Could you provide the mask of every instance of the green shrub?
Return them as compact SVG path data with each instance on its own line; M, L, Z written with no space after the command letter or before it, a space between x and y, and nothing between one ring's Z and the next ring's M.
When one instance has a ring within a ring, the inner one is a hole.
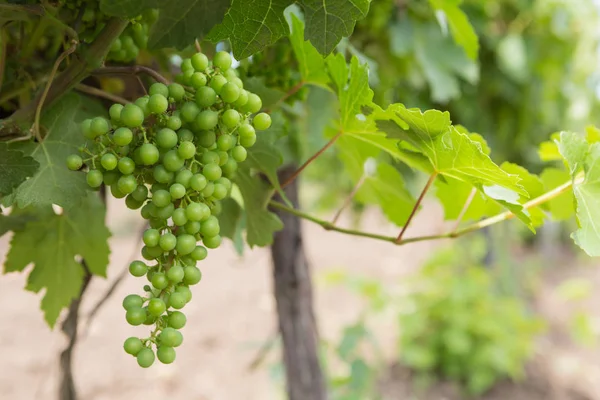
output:
M409 305L399 316L400 332L399 340L401 360L418 373L446 378L460 383L471 394L478 394L486 391L497 381L506 377L517 379L523 375L525 363L532 354L535 337L543 326L541 320L527 313L523 303L514 298L498 295L495 290L490 272L472 262L465 266L465 257L454 250L448 250L439 254L420 271L409 286L416 290L408 295Z

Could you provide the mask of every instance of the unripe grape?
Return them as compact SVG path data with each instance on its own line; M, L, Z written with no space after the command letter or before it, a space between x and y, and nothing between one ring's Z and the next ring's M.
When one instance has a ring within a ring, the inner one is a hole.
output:
M118 180L122 175L117 171L113 170L114 171L105 171L103 174L103 180L104 184L110 186L116 184Z
M121 112L123 108L123 105L117 103L112 105L109 109L109 114L110 118L114 121L120 121L121 116Z
M146 264L144 262L136 260L129 264L129 271L133 276L138 277L144 276L147 272L148 269Z
M153 316L157 317L161 315L166 311L166 307L165 303L162 299L158 298L154 298L149 301L148 306L148 313Z
M173 265L167 272L167 278L174 283L178 283L182 280L184 275L184 271L182 267L179 265Z
M143 201L139 201L132 197L130 193L129 195L126 196L125 203L128 209L134 210L140 208L143 204L144 203Z
M117 165L118 169L121 173L126 175L131 174L135 171L135 163L132 159L127 157L124 157L119 160Z
M148 103L148 108L151 113L157 114L161 114L165 112L168 108L168 100L164 95L160 94L155 94L150 96Z
M143 348L137 355L137 361L139 366L143 368L147 368L149 367L154 363L155 359L155 355L151 348Z
M235 139L233 136L226 134L222 134L217 140L217 145L219 149L226 152L227 151L231 149L235 144Z
M176 354L175 350L171 347L163 346L159 346L157 349L157 357L161 363L166 364L170 364L174 362L176 358Z
M241 89L235 84L230 82L226 82L222 87L219 94L222 100L227 103L233 103L239 98Z
M219 68L223 70L226 70L230 68L232 64L232 58L230 54L224 51L220 51L216 53L215 54L213 58L213 65L217 68Z
M198 233L201 227L201 225L199 221L191 221L191 220L187 222L184 227L186 233L190 234L194 234Z
M191 59L184 59L181 64L181 69L182 71L193 70L194 68L192 64Z
M206 186L201 192L202 196L206 198L211 197L214 191L214 185L212 182L208 182Z
M198 127L202 130L210 130L217 126L218 122L218 114L216 111L208 110L204 110L197 115L196 119L196 123Z
M144 113L142 109L135 104L129 103L124 106L121 112L121 121L128 127L132 128L141 126L144 120Z
M259 96L253 93L249 93L248 96L248 100L244 107L245 109L251 113L255 113L259 111L262 107L262 101Z
M177 133L178 138L180 143L188 141L189 142L193 142L195 137L194 136L193 132L188 129L180 129Z
M146 95L137 99L134 103L136 105L141 109L144 116L144 117L148 117L151 113L149 108L148 105L150 96Z
M221 177L222 173L221 169L217 164L213 163L208 163L210 164L207 164L203 167L202 174L206 177L208 181L214 181L219 178Z
M212 163L215 164L219 162L219 154L216 152L212 151L208 151L203 154L202 153L201 162L204 164L208 164Z
M176 250L178 254L182 255L186 255L191 253L194 249L196 245L196 241L195 237L189 234L183 234L177 237L177 241Z
M206 75L201 72L196 72L192 74L190 78L190 85L196 89L199 89L207 84L207 80Z
M178 331L170 327L167 327L162 330L158 337L159 341L160 344L166 346L171 347L175 347L179 340L179 335L181 335Z
M172 217L173 223L177 226L184 226L188 221L186 214L185 209L181 208L178 208L174 210L171 219Z
M113 134L113 141L119 146L125 146L131 143L133 136L132 130L126 127L120 127L115 130Z
M167 206L163 207L157 209L156 213L156 217L162 220L166 220L171 217L175 209L175 207L173 203L169 203Z
M186 193L186 189L182 184L178 183L175 183L170 186L169 191L171 195L171 198L176 200L184 197Z
M160 290L164 289L168 286L169 282L164 273L158 272L160 273L155 273L152 277L151 283L155 288Z
M176 176L175 181L180 184L187 188L190 186L190 181L193 175L191 171L187 169L182 169L184 170L179 171Z
M90 170L87 174L86 176L86 180L89 186L93 188L98 188L96 187L102 186L101 185L103 181L103 175L101 171L97 170Z
M132 197L139 201L145 201L147 198L148 194L148 190L146 186L144 185L138 185L136 189L131 193Z
M168 86L168 96L172 98L177 102L181 101L184 98L185 94L185 90L182 85L181 85L177 83L173 83Z
M194 144L191 142L187 141L181 143L177 151L179 156L180 157L185 160L189 159L195 156L196 152L196 148Z
M180 115L182 120L189 123L190 122L194 121L196 117L200 111L200 108L195 103L191 102L185 102L181 107L180 111Z
M189 221L202 221L210 216L210 210L206 204L193 202L188 204L186 208L186 215Z
M171 196L169 192L165 190L158 190L153 194L152 201L156 207L164 207L171 203Z
M69 169L74 171L78 170L83 166L83 162L82 158L78 155L74 154L70 154L67 158L66 162Z
M148 92L150 96L157 94L159 94L165 97L169 97L170 95L170 88L169 88L164 84L159 82L155 82L157 83L152 84L149 89Z
M247 157L247 150L242 146L235 146L232 151L232 155L233 159L237 162L243 162Z
M117 187L120 192L125 194L129 194L133 192L136 188L137 186L137 182L136 178L132 175L125 175L121 177L120 177L118 181L117 182Z
M154 229L147 229L143 234L143 241L146 246L153 247L158 245L160 238L160 234L158 230Z
M199 72L206 70L207 67L208 69L209 61L207 57L207 56L202 53L197 53L192 56L190 60L190 65L197 71L201 71Z
M199 133L197 137L199 145L206 148L210 148L214 143L215 145L216 138L216 134L212 131L204 131Z
M219 234L220 229L219 222L217 218L213 216L210 216L203 222L201 228L200 233L204 236L211 237L216 235Z
M139 295L131 294L127 296L123 300L122 304L125 310L127 310L131 308L141 308L143 303L143 300Z
M159 159L159 151L154 145L149 143L144 143L140 148L140 158L143 164L149 166L147 165L152 165L156 163Z
M186 324L187 320L186 315L179 311L175 311L171 313L170 314L168 318L168 323L169 327L171 327L175 329L179 329L183 328Z
M183 282L187 285L194 285L200 282L202 275L201 271L196 267L194 266L188 266L184 268L184 275Z
M225 125L226 126L231 129L235 128L239 123L241 119L239 112L233 109L228 109L222 114L221 119L222 121Z
M164 252L168 252L174 249L177 243L177 239L176 236L171 233L166 233L161 236L161 237L159 241L159 245Z
M96 137L107 133L110 129L108 121L105 118L101 117L96 117L91 120L90 129L93 136Z
M271 116L265 113L260 113L256 115L255 115L253 119L253 126L258 130L264 130L268 129L271 125Z
M192 252L190 255L194 260L198 260L199 261L203 260L207 257L208 253L207 249L205 247L201 246L196 246L196 247Z
M249 97L249 92L245 90L242 89L240 92L238 99L233 103L236 107L241 108L242 108L248 103Z
M181 158L176 150L171 150L166 153L163 157L162 163L167 170L172 172L176 172L180 170L185 164L185 160Z
M228 194L228 190L225 186L221 184L215 183L214 188L213 194L212 195L216 200L220 200L224 199L227 195Z
M167 128L174 130L177 130L181 128L182 124L182 122L179 116L170 116L167 121Z
M170 304L173 308L178 309L182 309L186 304L185 296L183 294L175 292L176 293L171 294L170 299ZM185 267L188 268L190 267Z
M140 307L133 307L128 309L127 310L126 315L126 319L129 324L135 326L141 325L145 320L146 318L146 311Z
M178 137L176 132L169 128L163 128L157 132L156 137L156 144L160 147L166 149L170 149L176 146L178 141Z
M186 300L186 302L190 302L192 298L192 293L188 286L177 286L175 290L176 293L180 293L183 294ZM184 271L185 273L185 268Z
M198 192L199 192L205 188L208 182L205 176L201 174L194 174L190 179L190 187L194 190Z
M221 244L223 238L219 235L215 235L217 236L207 237L203 238L203 242L206 247L210 249L214 249L218 248Z
M141 351L144 347L141 340L139 338L133 337L128 337L130 338L126 339L123 346L125 351L129 354L135 356Z

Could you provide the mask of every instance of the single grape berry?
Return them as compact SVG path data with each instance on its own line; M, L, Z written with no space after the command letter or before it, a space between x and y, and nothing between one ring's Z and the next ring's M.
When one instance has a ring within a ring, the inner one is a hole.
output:
M135 104L129 103L124 106L121 112L121 121L128 127L133 128L141 126L144 120L144 114L143 110L139 106Z
M269 114L264 113L260 113L256 115L255 115L253 119L253 126L258 130L264 130L268 129L271 125L271 118Z
M206 75L201 72L196 72L192 74L190 78L190 85L196 89L199 89L204 86L205 86L207 82L207 78Z
M227 103L234 103L239 97L241 89L236 84L229 82L227 82L222 86L219 94L223 101Z
M179 311L175 311L171 313L170 314L168 318L168 323L169 327L171 327L175 329L180 329L184 327L187 321L186 315Z
M140 261L133 261L129 266L129 271L132 275L136 277L140 277L144 276L147 272L148 268L146 264L144 262Z
M132 175L125 175L121 177L120 177L117 183L118 190L125 194L129 194L133 192L137 187L137 182L136 178Z
M174 249L177 243L177 239L176 236L171 233L166 233L161 236L161 237L159 241L159 246L166 252L168 252Z
M177 83L173 83L168 86L168 96L172 98L172 99L177 102L182 101L185 95L185 90L183 86Z
M185 160L193 158L196 154L196 148L194 144L189 141L185 141L180 144L180 145L177 151L179 156L180 157Z
M203 242L206 247L210 249L214 249L218 248L221 244L223 238L219 235L215 235L217 236L207 237L203 238Z
M186 304L186 300L184 295L180 293L174 292L176 293L171 294L170 299L170 306L176 309L182 309ZM191 267L187 267L185 268L189 268Z
M239 112L233 109L228 109L222 114L221 119L225 126L231 129L235 128L239 123L241 119Z
M193 142L195 138L193 132L188 129L180 129L177 133L178 138L180 143L185 142Z
M247 157L247 150L242 146L235 146L232 151L232 155L233 159L237 162L243 162Z
M160 94L154 94L150 96L148 103L148 108L151 113L157 114L161 114L165 112L168 108L168 100L164 95Z
M129 144L130 144L133 139L133 135L132 130L126 127L120 127L115 130L112 137L115 144L119 146L125 146Z
M142 238L145 245L150 247L157 246L160 238L160 234L158 230L154 229L147 229L143 234L143 238Z
M259 111L262 107L262 101L259 96L253 93L249 93L248 96L248 100L244 107L247 110L251 113L255 113Z
M162 163L167 170L172 172L176 172L180 170L185 164L185 160L180 157L177 150L171 150L166 153L163 157Z
M89 186L93 188L96 188L100 186L103 182L103 175L101 171L97 170L90 170L87 174L86 176L86 180Z
M129 324L135 326L141 325L146 319L146 312L143 308L139 307L132 307L127 310L126 315L126 319Z
M186 302L190 302L192 298L192 293L188 286L177 286L175 290L176 293L180 293L183 294L186 300Z
M184 226L188 221L188 219L186 215L185 209L181 208L178 208L173 211L173 213L171 217L173 221L173 223L177 226Z
M215 163L208 163L210 164L206 164L203 168L202 173L206 178L209 181L214 181L218 179L222 176L222 171L220 167Z
M215 111L209 110L205 110L200 112L196 118L196 125L202 130L210 130L217 126L218 122L218 113Z
M122 304L125 310L127 310L131 308L141 308L143 303L143 300L139 295L131 294L127 296L124 299Z
M175 183L170 186L169 191L171 195L171 198L176 200L184 197L186 193L186 189L185 186L179 183Z
M167 272L167 278L174 283L178 283L182 280L184 275L184 271L182 267L179 265L173 265Z
M165 84L158 82L156 82L149 87L148 94L151 96L157 94L159 94L165 97L169 97L170 93L170 87L168 88Z
M198 260L199 261L203 260L207 257L208 253L207 249L205 247L201 246L196 246L196 248L190 254L190 255L194 260Z
M133 337L129 337L129 338L125 340L123 347L124 347L125 352L131 355L136 356L144 347L141 340L139 338Z
M155 288L160 290L164 289L168 286L169 282L164 273L155 273L152 277L151 283Z
M160 147L166 149L170 149L176 146L178 141L178 137L177 133L173 130L169 128L163 128L157 132L156 137L156 144Z
M166 311L166 307L165 303L162 299L158 298L154 298L149 301L148 306L148 313L153 316L157 317L161 315Z
M194 70L202 72L208 68L209 62L207 56L202 53L196 53L191 57L190 62L190 63Z
M113 104L109 109L109 115L112 121L120 121L121 116L121 112L123 108L123 106L124 105L116 103L118 104Z
M106 134L109 130L110 129L108 121L105 118L101 117L96 117L91 120L90 129L94 137L98 137L98 136Z
M199 106L192 102L185 102L181 107L180 111L180 115L182 120L189 123L195 120L196 117L200 111L200 110Z
M166 364L170 364L175 361L176 357L176 353L174 349L172 347L164 346L159 346L157 349L157 357L161 363Z
M147 165L152 165L159 161L159 151L154 145L149 143L145 143L139 148L140 152L140 158L143 164L149 166Z
M149 367L154 363L155 359L155 355L151 348L143 348L137 355L137 361L140 367L144 368L148 368Z
M194 285L200 282L202 275L201 270L194 266L188 266L184 268L184 275L183 282L187 285Z
M80 169L83 165L83 160L80 156L75 154L72 154L68 156L66 160L67 166L70 170L76 171Z
M216 68L220 68L222 70L226 70L230 68L232 64L232 58L230 54L224 51L219 51L214 55L213 60L213 64Z

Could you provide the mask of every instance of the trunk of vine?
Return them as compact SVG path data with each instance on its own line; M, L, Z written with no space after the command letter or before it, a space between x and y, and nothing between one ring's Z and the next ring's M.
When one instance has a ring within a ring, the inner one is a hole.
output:
M313 309L313 292L310 271L305 255L299 217L276 210L272 210L280 217L284 224L284 229L276 233L271 249L274 279L274 293L276 300L280 332L283 343L283 356L286 373L286 384L287 392L289 400L323 400L327 398L324 375L319 360L317 329ZM285 194L296 208L298 205L298 187L295 180L285 188ZM294 173L295 166L281 168L279 175L280 181L284 181Z

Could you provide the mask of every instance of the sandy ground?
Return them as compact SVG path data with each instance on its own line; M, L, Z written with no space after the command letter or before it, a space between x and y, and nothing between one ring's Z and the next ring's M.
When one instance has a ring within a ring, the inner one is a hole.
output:
M111 240L112 256L107 279L94 279L85 296L82 307L81 338L76 348L74 363L76 384L82 400L161 400L165 399L198 400L262 400L281 399L281 394L269 374L268 364L276 359L277 351L273 352L263 367L251 372L248 367L263 342L274 333L276 323L271 288L270 256L267 249L248 250L243 258L238 257L229 243L212 252L203 264L203 282L195 288L193 301L184 309L189 321L183 331L184 343L178 351L176 362L169 366L157 364L146 370L139 368L134 359L121 350L123 339L132 335L142 336L145 327L130 327L125 323L121 300L127 294L140 292L145 281L128 276L88 327L85 316L114 280L137 253L136 237L141 222L136 213L125 209L118 203L111 203L108 223L114 235ZM65 339L59 329L49 330L39 309L39 296L24 290L25 274L0 275L0 303L4 306L0 329L0 398L15 400L56 399L58 354L65 345ZM310 263L317 277L328 270L341 268L392 283L413 271L428 257L440 242L419 243L404 247L324 231L319 227L308 223L303 226ZM575 386L590 399L600 399L600 354L597 349L581 351L564 340L545 345L542 352L549 356L547 368L564 387ZM336 340L345 324L352 322L361 308L361 302L346 290L316 284L316 306L321 334L327 339ZM419 215L408 233L414 235L441 232L442 224L429 221L441 221L441 211L433 208ZM368 213L362 229L391 234L397 232L378 213ZM569 314L555 315L551 288L542 293L541 303L559 322ZM379 341L392 350L395 327L383 325ZM0 257L2 261L7 248L8 236L0 239ZM587 269L590 279L600 283L600 271ZM600 314L597 301L595 313ZM390 351L390 363L394 354Z

